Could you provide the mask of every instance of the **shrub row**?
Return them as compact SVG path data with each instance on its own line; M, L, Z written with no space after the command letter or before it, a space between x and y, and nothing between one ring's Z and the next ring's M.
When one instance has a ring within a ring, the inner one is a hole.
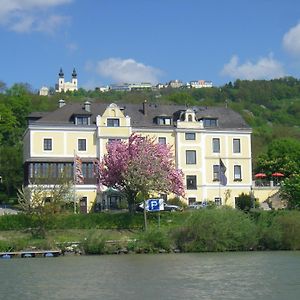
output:
M300 211L294 211L265 212L263 211L246 214L240 211L231 209L217 209L213 210L203 210L190 215L183 226L170 230L175 244L180 250L186 252L219 251L265 250L300 250Z
M135 242L123 243L120 247L137 252L156 252L160 250L170 251L176 249L185 252L222 251L267 250L300 250L300 211L286 211L268 212L260 211L246 214L238 210L225 209L205 209L192 212L176 213L167 213L161 214L159 229L156 214L148 214L149 228L148 232L138 231ZM143 225L143 214L137 214L133 216L126 213L111 214L107 213L80 215L62 215L56 216L49 220L45 220L47 229L142 229ZM33 227L39 224L36 218L23 215L16 216L4 216L0 218L0 230L19 230ZM82 243L85 252L91 254L111 252L105 242L105 237L93 231ZM8 248L3 243L0 248Z

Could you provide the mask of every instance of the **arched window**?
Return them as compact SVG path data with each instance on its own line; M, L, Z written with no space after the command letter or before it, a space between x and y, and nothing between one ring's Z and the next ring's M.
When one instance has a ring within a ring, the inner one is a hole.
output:
M188 116L188 122L192 122L192 115L190 113Z

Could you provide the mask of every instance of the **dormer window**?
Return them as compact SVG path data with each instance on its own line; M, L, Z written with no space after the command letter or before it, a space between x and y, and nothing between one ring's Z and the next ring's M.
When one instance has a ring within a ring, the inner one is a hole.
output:
M120 126L119 121L119 119L115 118L108 118L107 121L107 127L118 127Z
M202 118L201 121L203 121L203 126L206 127L217 127L218 125L218 120L215 118Z
M192 122L193 119L191 114L189 114L188 117L188 122Z
M78 125L89 125L90 123L90 117L88 116L76 116L75 119L75 124Z
M164 117L161 116L157 117L157 124L160 125L171 125L171 118L169 117Z

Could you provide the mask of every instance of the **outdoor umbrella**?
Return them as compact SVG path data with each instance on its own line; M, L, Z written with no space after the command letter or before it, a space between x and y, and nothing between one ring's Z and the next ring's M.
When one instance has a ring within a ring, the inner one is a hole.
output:
M265 178L266 176L266 174L264 173L257 173L256 175L255 173L255 178Z
M284 175L285 174L278 172L276 172L271 175L274 177L283 177Z

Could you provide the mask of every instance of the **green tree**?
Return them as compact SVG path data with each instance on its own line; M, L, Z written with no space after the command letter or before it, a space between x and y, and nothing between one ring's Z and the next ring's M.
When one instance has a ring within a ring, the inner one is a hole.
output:
M287 200L289 210L290 209L300 209L300 174L298 173L299 174L294 174L288 178L286 178L281 186L280 190L281 198L285 200Z
M7 196L10 197L15 196L18 188L20 187L23 181L22 157L22 145L17 145L15 146L0 146L0 174L2 177L2 185Z
M4 145L15 144L15 143L19 138L19 137L16 133L17 120L11 109L5 105L6 104L0 102L0 145Z
M261 154L258 159L257 164L256 170L259 172L264 172L270 176L274 172L281 172L287 177L295 173L299 173L300 167L300 141L295 139L287 138L280 138L282 139L277 139L271 142L268 146L266 153Z

